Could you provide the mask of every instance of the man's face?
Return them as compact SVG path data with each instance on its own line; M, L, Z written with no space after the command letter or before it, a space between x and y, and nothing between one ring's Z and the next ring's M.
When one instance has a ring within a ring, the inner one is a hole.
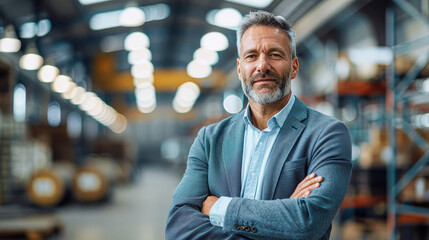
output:
M286 33L279 28L275 27L261 26L254 26L246 30L241 40L240 59L237 60L237 70L242 84L243 90L246 96L258 103L265 104L275 102L283 98L290 93L291 79L296 77L298 70L298 62L296 58L292 60L290 58L289 39Z

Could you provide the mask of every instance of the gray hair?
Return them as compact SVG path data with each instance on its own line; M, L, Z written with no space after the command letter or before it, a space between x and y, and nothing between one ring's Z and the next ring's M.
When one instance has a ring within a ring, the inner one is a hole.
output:
M240 56L241 39L246 30L253 26L260 25L274 27L278 27L284 31L288 35L289 39L289 46L292 60L296 57L296 38L294 30L292 28L292 24L285 19L281 16L275 16L274 14L264 11L259 10L255 12L251 12L244 17L241 21L236 32L237 36L237 44L238 56Z

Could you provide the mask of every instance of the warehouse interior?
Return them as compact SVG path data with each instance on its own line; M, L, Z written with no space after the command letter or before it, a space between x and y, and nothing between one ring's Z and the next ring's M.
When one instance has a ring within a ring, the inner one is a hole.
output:
M248 102L237 75L236 31L238 23L247 13L261 9L284 17L293 23L297 38L297 53L300 67L298 77L292 81L292 92L308 106L343 121L350 131L352 142L352 177L347 194L333 222L332 239L429 239L429 0L173 0L0 0L0 239L165 239L164 231L172 195L185 170L189 149L200 128L228 117L244 109Z

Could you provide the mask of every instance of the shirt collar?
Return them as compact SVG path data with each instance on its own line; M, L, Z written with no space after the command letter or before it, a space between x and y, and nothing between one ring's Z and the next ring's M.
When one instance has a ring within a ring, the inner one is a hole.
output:
M295 97L293 93L291 91L291 95L289 100L287 104L277 113L268 121L268 126L271 130L272 129L276 126L282 127L288 116L290 112L295 101ZM243 117L244 123L248 125L253 125L251 121L251 117L250 106L248 103L247 105L244 116Z

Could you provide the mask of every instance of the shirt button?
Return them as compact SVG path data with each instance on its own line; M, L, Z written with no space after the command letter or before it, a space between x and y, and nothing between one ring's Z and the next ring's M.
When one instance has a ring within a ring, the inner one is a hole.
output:
M245 230L245 227L247 226L241 225L240 228L240 230Z
M249 226L245 226L245 229L243 229L247 232L251 231L250 230L250 227Z
M239 224L235 224L235 226L234 226L236 230L239 230L240 229L240 225Z
M256 176L255 175L255 173L252 173L252 177Z
M255 233L257 232L257 228L253 226L252 228L251 226L251 230L254 234Z

